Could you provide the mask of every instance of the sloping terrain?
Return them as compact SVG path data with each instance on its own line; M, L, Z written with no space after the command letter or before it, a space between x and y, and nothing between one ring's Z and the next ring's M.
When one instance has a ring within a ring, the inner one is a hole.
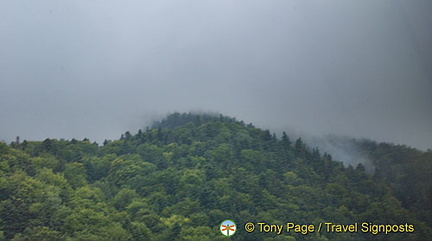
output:
M431 153L416 150L415 160L405 160L410 163L423 163L425 170L418 170L419 165L392 166L393 157L381 154L378 143L362 149L376 159L377 170L374 176L366 174L364 166L346 167L339 161L332 160L331 155L309 147L300 139L292 140L284 133L280 139L266 130L262 130L225 116L175 113L157 123L150 129L133 134L126 132L119 140L105 141L103 147L89 141L47 139L43 141L26 141L8 145L0 142L0 226L2 239L25 240L227 240L219 231L219 224L226 219L234 220L238 226L238 230L231 240L426 240L432 236L430 217L430 183L426 183L431 162ZM413 225L414 232L379 234L357 232L313 232L306 235L299 232L284 233L280 235L255 231L249 234L243 229L247 222L274 224L314 224L322 223L351 224L355 223ZM406 190L402 180L410 181L414 190ZM414 194L416 190L424 193L420 201ZM386 172L382 171L384 159L389 168ZM406 192L411 196L404 198L401 192ZM391 174L399 170L397 175Z

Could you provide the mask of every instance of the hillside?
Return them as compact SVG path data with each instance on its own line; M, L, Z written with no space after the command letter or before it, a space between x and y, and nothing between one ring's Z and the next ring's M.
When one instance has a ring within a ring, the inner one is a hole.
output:
M9 240L227 240L219 231L220 222L227 219L235 221L238 229L232 240L426 240L432 236L430 172L432 163L431 152L423 152L409 148L371 142L358 142L364 153L375 160L376 170L374 175L367 174L363 165L345 167L342 162L333 160L331 155L309 147L300 139L292 140L284 133L280 139L270 132L222 115L190 114L174 113L145 131L139 130L135 135L127 131L119 140L107 141L101 146L88 140L63 140L25 141L21 143L0 144L0 237ZM344 224L365 223L370 224L411 225L415 230L392 233L353 232L311 232L307 234L292 231L280 234L260 232L258 222L270 224L314 224L325 223ZM245 232L244 224L252 221L257 227L253 233Z

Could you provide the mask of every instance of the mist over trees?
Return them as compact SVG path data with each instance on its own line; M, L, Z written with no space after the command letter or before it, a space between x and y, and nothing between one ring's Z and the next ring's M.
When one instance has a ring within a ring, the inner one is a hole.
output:
M107 140L100 146L87 140L55 140L13 142L9 145L0 142L0 239L7 240L226 240L219 232L219 223L225 219L234 219L239 228L232 240L426 240L432 236L432 179L432 151L425 152L409 147L363 140L353 142L365 156L371 160L375 170L373 174L366 172L364 165L348 166L316 148L311 148L300 138L293 140L284 132L279 139L272 133L223 115L174 113L145 130L140 130L136 133L125 132L119 140ZM412 224L416 228L413 233L372 234L368 233L313 233L306 235L295 233L276 235L256 232L248 233L241 229L248 222L263 222L281 224L289 221L303 224L325 222L348 224L356 222L370 222L378 224Z

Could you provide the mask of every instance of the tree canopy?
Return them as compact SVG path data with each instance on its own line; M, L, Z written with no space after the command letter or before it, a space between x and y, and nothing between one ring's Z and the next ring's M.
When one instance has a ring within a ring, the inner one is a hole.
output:
M226 240L219 232L219 224L226 219L236 220L239 229L232 240L426 240L432 236L431 191L432 151L424 152L404 146L360 140L356 143L366 155L373 159L376 170L373 175L366 173L363 165L346 167L327 153L321 154L318 149L311 149L300 139L293 141L283 132L281 140L269 132L222 115L190 114L174 113L145 131L139 130L135 135L127 131L119 140L107 141L101 146L88 140L65 140L47 139L43 141L25 141L21 143L0 144L0 239L11 240ZM368 233L316 233L305 235L298 233L290 233L279 236L257 232L247 233L243 228L247 222L264 222L274 224L283 224L289 222L305 224L323 222L347 224L365 222L381 224L413 224L416 232L375 235Z

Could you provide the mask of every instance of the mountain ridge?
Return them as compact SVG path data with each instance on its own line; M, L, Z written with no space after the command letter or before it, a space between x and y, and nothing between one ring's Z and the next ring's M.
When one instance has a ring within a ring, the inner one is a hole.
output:
M147 240L225 240L218 230L218 225L225 219L234 219L240 228L247 222L281 224L288 222L307 224L324 222L341 223L407 224L414 225L416 232L383 234L359 233L328 233L304 235L300 233L291 233L280 236L258 232L248 233L241 229L232 240L307 240L312 237L317 240L426 240L432 233L431 228L428 190L430 186L427 177L431 160L429 151L416 157L401 147L398 152L405 151L404 158L414 158L407 167L399 159L394 168L377 170L382 176L367 174L363 165L345 167L342 162L333 160L331 155L309 147L300 138L293 142L285 133L280 139L270 132L221 115L208 117L179 113L170 116L145 131L140 130L135 134L127 132L118 140L106 141L102 147L89 141L47 139L41 142L25 142L8 145L0 142L0 210L1 216L0 225L4 239L22 239L89 240ZM398 156L392 145L374 145L366 143L365 149L383 167L392 165L392 160ZM400 198L405 192L407 199Z

